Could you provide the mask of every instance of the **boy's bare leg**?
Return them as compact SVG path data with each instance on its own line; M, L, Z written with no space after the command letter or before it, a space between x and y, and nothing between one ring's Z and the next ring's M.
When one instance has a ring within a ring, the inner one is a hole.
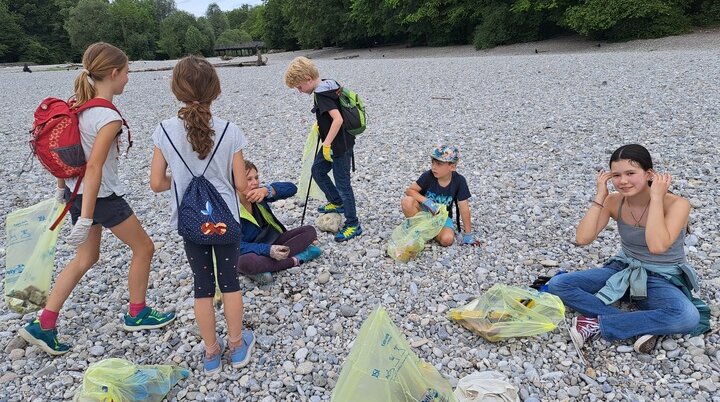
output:
M422 210L421 205L413 198L409 196L405 196L401 201L401 205L403 213L406 218L412 217Z
M441 246L447 247L453 245L455 238L455 232L453 228L443 227L440 232L435 238Z

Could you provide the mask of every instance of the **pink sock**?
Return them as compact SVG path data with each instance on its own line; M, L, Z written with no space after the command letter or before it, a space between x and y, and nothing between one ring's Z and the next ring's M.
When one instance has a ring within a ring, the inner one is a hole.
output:
M140 303L129 303L129 313L131 317L136 317L146 306L145 300Z
M42 330L48 330L56 328L56 323L60 312L51 311L47 309L43 309L39 317L40 325Z

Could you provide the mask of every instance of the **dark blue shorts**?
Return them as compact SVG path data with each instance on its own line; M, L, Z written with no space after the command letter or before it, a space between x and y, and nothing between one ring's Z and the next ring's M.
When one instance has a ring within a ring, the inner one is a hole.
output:
M134 214L132 209L122 196L119 196L114 193L107 197L97 198L93 218L93 225L100 224L106 228L111 228L121 223ZM82 194L77 194L72 206L69 210L72 220L73 226L81 215L82 201ZM71 191L67 186L65 189L65 198L66 202L70 199Z

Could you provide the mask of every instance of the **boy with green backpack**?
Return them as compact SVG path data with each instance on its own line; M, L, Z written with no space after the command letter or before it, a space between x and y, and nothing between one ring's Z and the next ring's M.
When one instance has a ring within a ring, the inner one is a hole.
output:
M360 134L365 128L365 115L363 103L354 92L342 87L334 80L320 79L318 68L307 57L297 57L290 64L285 73L285 82L288 87L297 89L300 93L313 94L314 111L319 129L319 139L322 143L322 152L317 152L312 168L312 177L326 196L329 203L318 208L319 213L343 213L345 217L344 227L335 235L335 241L340 242L347 241L363 233L356 212L355 198L351 184L350 175L351 166L354 165L353 150L356 135ZM332 170L335 183L327 175Z

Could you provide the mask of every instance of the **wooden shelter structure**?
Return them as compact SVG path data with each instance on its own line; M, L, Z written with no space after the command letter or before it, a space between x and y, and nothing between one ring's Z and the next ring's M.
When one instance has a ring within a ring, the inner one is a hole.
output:
M260 41L252 41L238 44L224 45L218 45L214 47L214 51L217 56L233 55L238 56L248 56L255 55L259 52L266 54L267 48L264 42Z

